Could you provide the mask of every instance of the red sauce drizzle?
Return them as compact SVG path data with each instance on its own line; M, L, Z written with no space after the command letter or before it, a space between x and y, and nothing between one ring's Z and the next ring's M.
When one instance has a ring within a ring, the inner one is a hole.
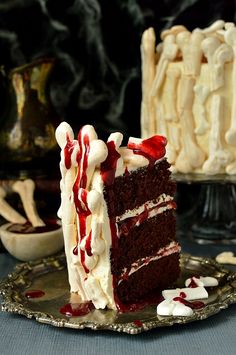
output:
M134 319L133 324L138 327L142 327L143 324L141 320L135 320Z
M73 254L77 256L78 254L78 245L76 245L73 250Z
M175 201L169 201L168 205L170 205L175 211L177 209L177 205Z
M125 174L127 177L130 173L127 166L125 168Z
M68 169L70 169L71 165L71 156L73 152L74 148L74 144L75 144L73 140L70 140L68 133L66 135L67 142L66 145L64 149L64 157L65 167Z
M89 273L89 269L86 267L85 262L85 251L84 251L80 249L80 257L81 263L83 267L85 272L88 273Z
M194 288L198 287L198 286L194 279L195 275L194 277L191 277L191 280L189 285L187 286L190 288ZM198 277L197 277L195 278L200 278Z
M67 316L68 317L75 317L87 315L89 313L94 309L92 302L86 302L88 303L74 304L69 303L60 308L60 313Z
M73 190L75 195L75 202L76 210L78 214L79 220L79 225L80 237L83 238L86 234L86 221L87 217L91 214L91 212L88 207L87 200L87 190L86 190L82 188L78 189L74 184ZM79 200L79 196L80 194L80 198Z
M43 297L45 294L45 292L41 290L29 290L31 291L27 291L25 294L26 297L30 299L31 297L31 299Z
M78 143L80 149L76 157L78 166L78 174L75 182L73 186L74 201L79 221L79 230L80 240L77 239L77 244L83 240L87 233L86 228L86 221L88 216L92 214L88 207L87 198L87 191L86 189L87 179L88 157L90 149L89 138L86 134L82 137L82 130L79 131L78 138ZM78 255L78 252L80 252L80 259L86 273L90 272L89 271L85 264L85 251L79 249L77 245L73 251L74 255ZM91 257L91 247L89 251L89 246L87 246L87 250L88 250Z
M158 294L155 292L148 294L147 296L142 298L142 300L136 302L130 303L123 303L121 302L116 294L113 296L115 296L115 300L118 312L122 313L133 312L139 311L148 306L153 305L157 305L163 301L165 299L158 293Z
M205 305L204 303L200 301L196 301L190 302L181 297L176 297L172 299L175 301L177 301L193 309L200 309L204 307Z
M134 228L137 223L141 224L142 223L146 220L147 220L149 212L152 210L150 209L149 211L145 205L144 207L144 211L139 214L139 215L125 219L125 220L118 224L119 228L119 236L122 235L127 236L132 228Z
M120 154L117 152L114 141L110 141L106 143L108 151L108 155L106 159L101 165L101 173L102 179L105 185L109 186L113 184L114 181L116 168L118 159L120 158Z
M90 230L90 232L89 235L86 240L85 247L86 252L88 256L92 256L91 243L92 234Z
M158 135L156 135L152 137L144 140L143 139L141 143L128 142L128 148L133 150L134 154L142 155L143 156L149 160L149 164L152 165L159 159L160 159L164 156L166 151L165 148L167 141L165 137Z

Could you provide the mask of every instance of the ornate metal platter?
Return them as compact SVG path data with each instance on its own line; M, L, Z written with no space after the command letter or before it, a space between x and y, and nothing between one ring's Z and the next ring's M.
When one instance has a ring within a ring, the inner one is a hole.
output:
M0 293L3 299L2 306L2 310L23 315L29 318L34 318L39 322L53 325L59 327L65 327L78 329L89 328L94 330L105 329L133 334L159 327L170 326L176 323L182 324L198 320L201 320L213 315L226 308L231 304L236 302L236 273L227 270L213 260L209 259L184 255L181 256L181 276L177 283L177 287L183 287L185 279L194 275L211 276L216 277L219 282L219 286L208 290L209 294L209 298L205 301L205 307L199 310L195 310L193 315L189 317L161 317L156 315L156 305L148 306L141 310L134 312L125 313L121 314L111 310L94 310L85 316L68 318L60 313L60 308L68 302L70 296L67 275L65 256L62 254L57 256L37 261L17 265L13 273L9 275L7 279L0 283ZM41 298L29 299L26 296L26 292L32 290L41 290L45 293Z

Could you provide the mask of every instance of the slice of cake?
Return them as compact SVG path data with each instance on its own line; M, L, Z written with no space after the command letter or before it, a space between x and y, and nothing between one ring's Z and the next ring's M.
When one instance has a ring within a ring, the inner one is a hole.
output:
M156 134L161 134L167 137L168 141L167 154L168 161L172 164L175 171L183 173L192 173L217 174L221 173L236 174L236 61L236 29L235 24L218 20L209 27L204 29L196 28L191 32L183 26L179 25L163 31L161 35L161 41L156 47L156 40L153 28L146 30L143 35L141 48L142 56L142 114L141 121L143 138Z
M74 139L73 131L67 123L62 122L56 131L56 137L61 149L61 158L60 167L62 176L61 183L61 205L58 214L62 221L70 287L72 293L78 293L83 301L92 301L96 308L106 308L124 310L123 305L140 301L153 290L160 290L171 285L179 277L179 256L180 248L175 238L175 216L174 211L176 206L173 198L175 191L175 184L170 178L169 164L165 158L166 139L160 135L145 140L130 138L127 147L121 147L122 133L112 133L106 143L98 139L94 128L89 125L82 127L78 135L78 141Z

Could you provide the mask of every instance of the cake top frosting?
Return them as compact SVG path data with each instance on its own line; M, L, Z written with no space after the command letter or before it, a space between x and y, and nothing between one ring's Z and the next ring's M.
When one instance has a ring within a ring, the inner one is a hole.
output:
M120 147L124 136L120 133L112 133L106 143L99 139L93 127L89 125L86 125L81 128L78 134L78 140L74 139L74 134L70 126L66 122L62 122L56 130L56 138L63 152L64 158L64 164L66 169L70 169L71 166L80 166L80 171L79 184L81 188L86 188L89 184L92 173L95 168L100 168L101 173L104 183L110 184L116 175L112 176L111 170L115 174L117 170L122 167L128 168L130 166L136 167L146 165L150 163L154 163L165 156L165 147L167 143L166 138L160 135L154 135L153 137L146 139L142 139L130 137L128 143L127 147ZM87 176L84 172L88 170Z

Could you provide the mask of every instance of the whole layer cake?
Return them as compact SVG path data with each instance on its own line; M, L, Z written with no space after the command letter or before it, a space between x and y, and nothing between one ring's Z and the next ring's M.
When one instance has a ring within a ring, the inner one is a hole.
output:
M180 249L175 236L175 216L174 211L176 207L173 197L175 192L175 184L170 178L169 164L165 158L166 139L162 135L143 140L135 138L130 138L127 147L121 147L122 133L114 133L110 135L106 143L98 139L94 128L89 125L82 127L76 140L71 127L63 121L56 131L56 137L61 149L61 205L58 214L62 221L70 287L72 293L77 293L83 302L92 301L96 308L106 308L124 310L125 305L140 301L154 290L159 291L173 284L179 275L179 255Z
M162 134L168 138L167 155L168 160L173 166L174 171L185 173L193 173L216 174L220 173L235 174L236 170L236 53L236 29L234 24L218 20L209 27L204 29L197 28L191 32L183 26L175 26L161 33L161 42L156 46L155 32L151 27L143 33L141 49L142 55L142 110L141 121L143 138L156 134Z

